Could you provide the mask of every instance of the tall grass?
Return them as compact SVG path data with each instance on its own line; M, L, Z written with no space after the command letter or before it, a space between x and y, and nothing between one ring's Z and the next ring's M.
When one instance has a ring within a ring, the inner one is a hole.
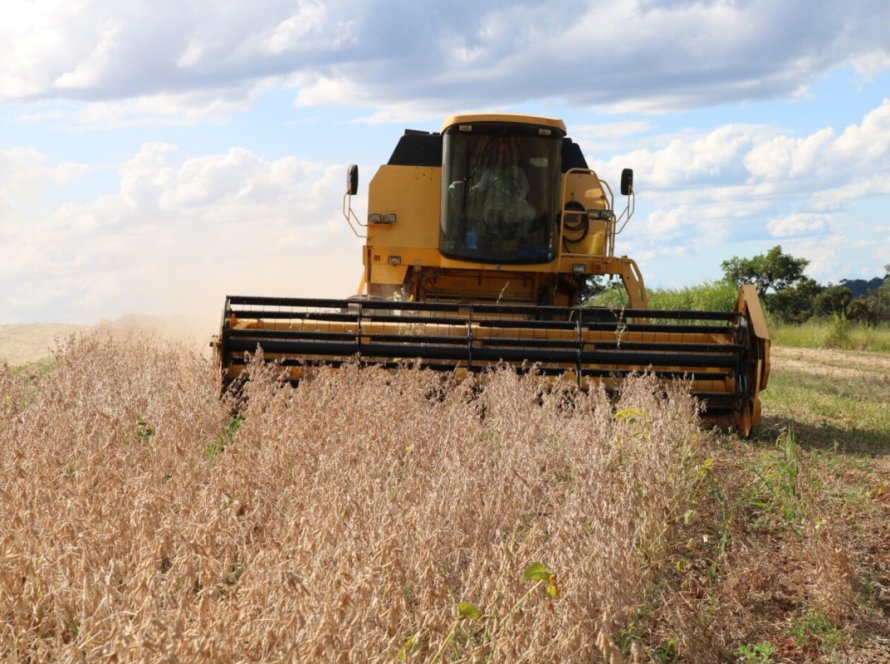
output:
M821 348L883 352L890 352L890 325L874 326L850 322L844 316L831 319L812 319L802 324L791 324L782 322L767 314L770 336L773 342L779 345L806 348ZM735 309L738 291L736 287L723 281L716 281L678 289L648 289L650 309L706 311L731 311ZM616 309L626 308L628 304L627 295L622 286L614 286L592 298L588 304Z
M722 281L713 281L694 286L677 289L652 289L648 290L650 308L655 309L705 311L730 311L734 310L739 289ZM615 287L597 295L592 299L591 304L595 306L604 306L612 308L626 307L628 302L626 293L622 287Z
M576 394L568 384L549 388L536 378L499 370L482 387L422 371L318 370L294 391L257 366L238 419L218 396L215 374L205 360L179 347L156 345L144 338L115 339L94 335L71 340L58 354L55 368L39 376L0 368L0 659L12 661L134 660L165 661L483 661L578 661L621 656L613 643L680 541L697 480L697 450L702 441L692 400L670 387L666 397L650 378L631 379L616 404L602 393Z
M796 325L771 322L770 327L771 338L779 345L804 348L833 348L845 350L857 350L879 352L890 352L890 325L875 326L853 323L843 318L836 318L832 320L812 320L802 324Z

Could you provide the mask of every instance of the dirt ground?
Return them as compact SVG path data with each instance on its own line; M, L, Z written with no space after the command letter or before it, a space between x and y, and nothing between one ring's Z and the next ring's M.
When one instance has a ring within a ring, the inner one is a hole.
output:
M839 522L846 541L846 549L855 570L855 588L860 599L860 605L855 618L851 615L852 641L828 661L860 662L865 663L890 662L890 526L890 448L886 440L884 445L850 446L850 453L834 460L828 455L817 467L823 485L821 490L829 497L824 504L827 513ZM890 386L890 354L781 347L771 348L772 372L792 372L836 379L839 383L869 385L884 394ZM806 448L811 441L806 427L800 426L799 443ZM850 438L856 436L854 423L847 433ZM800 661L796 656L777 661ZM814 661L826 661L815 655Z
M840 351L825 349L809 349L773 346L770 353L771 364L774 369L788 369L823 375L834 375L840 377L854 377L865 374L882 374L890 376L890 355L870 352Z

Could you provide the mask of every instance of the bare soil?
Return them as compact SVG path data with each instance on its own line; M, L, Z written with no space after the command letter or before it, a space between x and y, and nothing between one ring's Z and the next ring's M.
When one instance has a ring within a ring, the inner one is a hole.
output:
M826 414L822 421L813 421L812 403L778 413L765 406L765 420L793 422L797 433L797 442L804 451L804 462L812 481L820 486L816 508L826 522L834 525L836 542L826 553L826 566L845 560L850 565L845 574L849 579L856 599L835 622L843 627L844 645L829 653L806 647L791 639L786 641L787 648L779 651L777 661L890 662L890 496L890 437L880 431L866 432L853 413L847 418L839 418ZM818 376L819 383L848 396L859 395L862 400L879 403L890 394L890 354L822 349L806 349L774 346L771 351L773 375L786 372L800 376ZM775 578L792 578L799 561L792 557L780 565ZM782 560L777 546L771 554L772 560ZM785 611L786 620L793 620L794 611ZM780 544L787 547L787 538Z
M878 374L890 375L890 355L871 352L847 351L824 349L809 349L773 346L770 352L771 365L775 369L795 370L820 375L833 375L844 378Z

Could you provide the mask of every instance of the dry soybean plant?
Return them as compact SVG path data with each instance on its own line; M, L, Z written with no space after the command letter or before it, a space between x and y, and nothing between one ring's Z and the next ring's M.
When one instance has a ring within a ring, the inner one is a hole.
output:
M614 641L673 547L696 480L696 457L701 438L694 405L679 387L660 386L650 377L632 378L618 398L504 370L461 382L426 370L316 369L295 389L278 383L270 371L256 366L238 414L220 394L208 361L182 348L135 335L124 340L94 334L72 339L58 352L53 369L40 375L0 368L0 655L8 661L90 660L114 656L123 661L597 661L622 660Z

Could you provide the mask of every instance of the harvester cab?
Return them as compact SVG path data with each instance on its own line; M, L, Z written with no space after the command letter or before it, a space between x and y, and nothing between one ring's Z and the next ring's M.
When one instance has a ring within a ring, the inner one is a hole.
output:
M642 275L633 259L615 254L615 239L635 212L633 172L625 168L619 182L624 208L616 217L613 189L590 168L578 144L570 139L561 120L517 114L452 115L438 132L407 130L369 183L367 220L360 220L350 204L359 187L358 166L349 166L342 211L354 233L363 239L361 279L356 294L343 300L228 296L216 348L224 385L242 376L249 354L262 347L264 359L281 364L291 381L298 381L308 365L337 365L350 361L396 367L408 362L434 370L474 372L504 364L549 375L569 374L583 387L595 381L614 387L628 373L648 371L666 378L683 377L690 381L690 390L705 403L708 415L748 435L760 418L759 391L766 386L769 370L769 338L754 288L742 287L734 312L658 311L648 309ZM628 307L618 311L584 305L590 280L602 276L620 278L627 293Z
M646 296L639 270L631 259L615 257L615 237L633 213L632 171L626 169L622 176L622 192L629 198L623 212L615 219L613 190L590 169L578 145L568 138L562 121L548 118L502 115L462 115L449 118L440 132L405 131L387 164L379 169L370 184L367 223L360 223L349 204L349 193L357 190L357 166L350 167L344 213L355 233L366 240L363 257L365 269L358 293L371 298L405 298L420 302L482 303L490 302L544 306L576 306L593 275L619 275L627 289L632 307L646 308Z

